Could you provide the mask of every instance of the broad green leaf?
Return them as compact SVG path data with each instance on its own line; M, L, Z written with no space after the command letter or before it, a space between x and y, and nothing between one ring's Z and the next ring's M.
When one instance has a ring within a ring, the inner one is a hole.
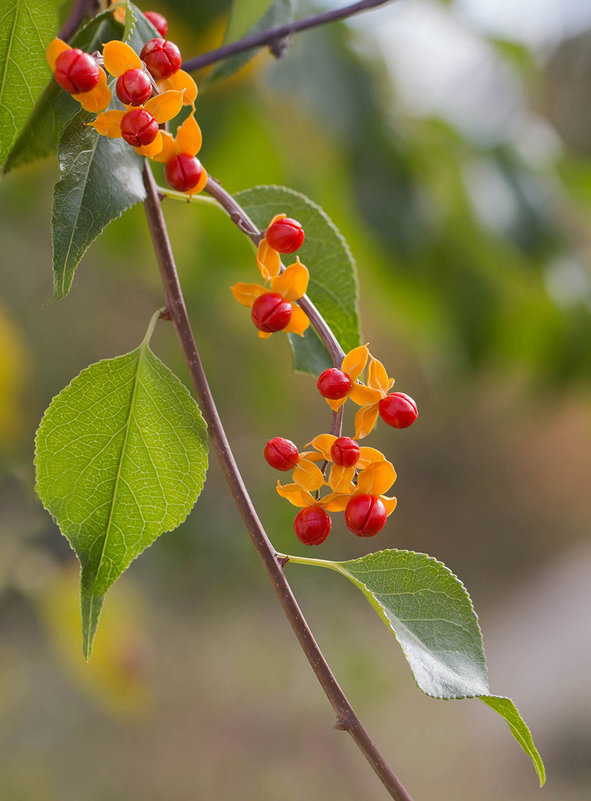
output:
M61 176L55 187L52 224L54 255L54 299L61 299L68 294L77 265L89 246L107 225L136 203L146 198L142 178L142 160L125 141L100 136L93 128L82 128L84 122L95 117L81 110L64 131L58 146ZM157 35L157 31L135 6L129 3L124 33L133 49L140 52L145 42ZM116 98L113 105L121 107Z
M60 178L54 188L52 225L53 237L54 300L64 298L69 292L76 267L89 246L107 225L136 203L143 200L145 195L141 172L141 159L125 141L101 136L91 127L83 128L83 122L92 119L92 115L82 112L73 119L64 132L59 144Z
M139 54L146 42L153 38L159 38L160 34L148 19L144 15L140 9L133 3L127 3L128 14L126 16L126 21L123 41L128 41L131 47Z
M48 0L4 0L0 14L0 165L4 162L16 138L26 121L50 74L45 58L45 49L55 32L57 25L56 5Z
M4 167L6 172L24 165L40 158L49 156L56 151L60 136L66 125L80 110L80 105L51 78L16 142ZM122 38L123 27L114 20L111 12L104 12L96 17L78 32L71 42L72 46L90 52L101 48L102 44L108 41ZM50 74L48 67L44 74L44 84Z
M342 348L347 352L360 344L358 308L358 283L355 263L346 242L336 227L322 209L302 194L284 187L272 186L261 186L238 193L235 198L244 208L259 228L266 228L273 216L281 212L300 221L305 229L305 242L297 254L310 271L310 281L307 293L333 331ZM289 335L294 357L294 369L318 374L332 365L328 353L311 326L303 336ZM244 281L252 280L245 276Z
M180 381L149 349L149 338L157 319L155 314L142 345L130 353L94 364L83 370L51 403L44 415L36 436L37 494L76 552L81 563L81 603L84 652L89 659L105 593L135 558L163 533L173 529L183 522L197 499L204 484L207 465L206 426L195 402Z
M386 550L351 561L336 562L290 556L288 561L324 567L341 573L360 589L397 639L407 659L419 688L432 697L446 699L478 698L499 713L507 722L513 735L531 759L542 786L545 781L544 766L528 728L511 699L490 694L481 633L471 600L463 584L446 566L429 556L408 551Z
M236 0L233 6L224 39L224 44L229 44L242 38L292 21L294 16L294 9L293 0L245 0ZM208 79L210 83L219 81L230 76L239 70L253 58L257 51L253 49L227 58L214 67Z

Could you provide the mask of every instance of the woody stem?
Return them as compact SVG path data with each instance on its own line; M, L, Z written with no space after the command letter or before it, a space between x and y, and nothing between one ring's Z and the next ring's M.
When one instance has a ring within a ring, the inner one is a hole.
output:
M146 193L145 210L160 271L166 300L166 315L173 323L176 330L200 407L208 425L209 433L231 493L256 550L295 634L337 717L337 728L348 731L394 801L412 801L411 797L375 746L334 676L303 615L282 570L284 562L274 549L259 519L236 463L215 404L199 355L187 312L155 182L149 164L144 162L143 177Z

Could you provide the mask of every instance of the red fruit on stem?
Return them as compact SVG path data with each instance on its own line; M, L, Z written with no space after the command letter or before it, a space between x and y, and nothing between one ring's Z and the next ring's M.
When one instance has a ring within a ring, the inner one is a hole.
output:
M197 158L186 153L181 153L169 159L166 163L164 172L166 180L172 188L182 192L185 192L195 187L198 183L202 175L203 171L202 165Z
M265 238L270 247L279 252L285 254L292 253L300 248L304 240L304 231L302 225L297 221L291 218L286 217L275 221L270 225L265 234Z
M282 471L287 471L293 468L297 464L299 457L299 453L297 448L293 442L284 438L278 437L274 437L266 443L264 451L264 456L268 464L275 469Z
M149 112L142 108L133 109L125 114L121 120L121 134L125 141L134 147L139 147L147 145L154 141L158 132L158 122Z
M342 371L336 368L328 368L320 374L317 383L317 387L321 395L326 398L333 400L340 399L346 396L350 390L353 384L349 376Z
M149 71L156 80L168 78L180 69L182 60L180 50L173 42L160 38L156 38L147 42L144 46L141 52L140 57L147 67Z
M262 331L267 333L271 333L279 331L285 328L288 324L291 318L292 312L292 305L277 293L265 293L257 298L252 306L251 317L256 327Z
M381 400L379 404L379 413L383 420L389 425L395 428L400 429L408 427L414 423L418 415L417 403L410 397L403 393L391 393Z
M161 14L157 12L153 11L146 11L148 12L143 12L145 17L149 20L159 33L161 37L165 37L167 33L168 29L168 23L166 18Z
M116 92L120 101L125 105L139 106L146 102L150 97L152 93L152 85L150 79L142 69L131 69L124 72L118 79L116 85Z
M332 523L330 516L324 509L314 506L309 506L301 510L296 517L294 521L294 527L296 535L301 542L307 545L320 545L327 537L330 532Z
M353 467L358 461L360 450L358 443L354 439L347 437L338 437L331 447L331 458L335 465L346 467Z
M98 84L100 71L96 61L88 54L77 48L72 48L62 52L56 59L54 76L59 85L69 93L76 94L90 91Z
M345 521L348 528L358 536L367 537L375 535L384 527L387 517L387 511L384 504L379 497L368 495L355 495L348 503L345 510Z

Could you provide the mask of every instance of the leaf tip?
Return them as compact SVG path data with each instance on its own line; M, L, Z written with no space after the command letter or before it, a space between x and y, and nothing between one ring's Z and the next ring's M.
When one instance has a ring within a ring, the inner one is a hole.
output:
M81 581L81 615L82 619L83 653L87 663L92 656L93 644L103 604L104 595L97 595L94 590L94 577L90 580L83 569Z

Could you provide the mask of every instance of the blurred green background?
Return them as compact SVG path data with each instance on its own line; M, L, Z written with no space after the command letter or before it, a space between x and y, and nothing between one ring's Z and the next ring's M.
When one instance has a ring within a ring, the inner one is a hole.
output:
M202 75L197 116L204 132L203 163L231 192L266 183L288 185L320 203L346 236L359 265L363 337L421 409L417 425L401 433L381 426L368 443L382 448L398 469L398 509L374 541L357 540L340 522L315 555L345 559L390 546L429 552L457 573L471 592L483 629L492 690L515 698L546 761L549 779L541 797L532 769L500 719L476 701L441 703L421 695L393 638L357 591L337 576L294 566L287 572L323 649L369 731L416 799L584 801L591 793L590 599L591 353L591 110L591 6L581 0L455 0L403 0L355 20L297 36L280 62L264 52L236 76L208 88ZM51 306L51 188L58 170L53 159L4 177L0 191L0 801L107 801L130 798L223 800L382 799L385 793L347 736L333 732L331 712L273 596L213 459L205 491L184 527L159 539L109 593L90 666L81 657L76 564L70 549L33 495L33 436L49 400L87 364L134 349L163 296L141 206L111 225L83 259L68 299ZM310 377L291 373L288 343L279 335L262 344L227 288L237 280L257 280L250 244L217 209L165 201L165 209L195 331L224 423L255 503L277 549L309 554L292 535L293 509L273 492L276 477L261 457L266 439L281 434L303 444L328 425L328 412ZM223 39L227 2L151 4L169 18L169 33L187 57L215 46ZM186 381L173 330L161 323L152 342L158 355Z

